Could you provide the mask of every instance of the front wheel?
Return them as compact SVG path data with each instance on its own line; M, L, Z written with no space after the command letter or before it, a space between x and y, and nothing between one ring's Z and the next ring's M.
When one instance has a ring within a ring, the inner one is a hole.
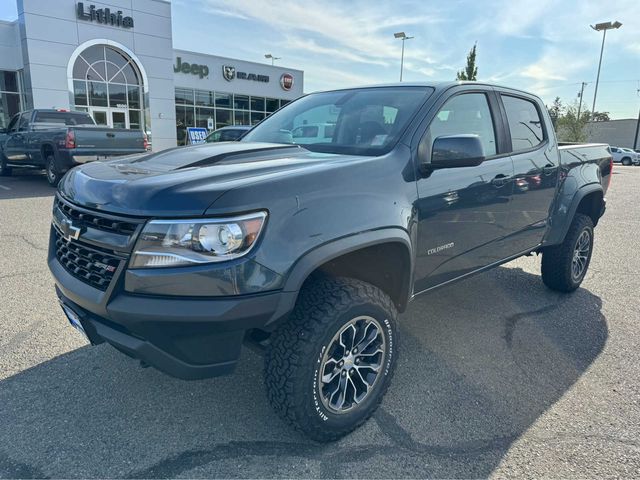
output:
M565 292L571 292L577 289L585 277L590 261L593 249L594 231L592 219L586 215L577 212L562 244L544 248L542 258L542 280L547 287L554 290Z
M628 157L626 157L621 160L622 165L626 166L630 166L632 163L631 159Z
M321 278L313 281L302 290L296 306L289 319L273 333L265 360L265 379L269 400L276 411L292 426L317 441L331 441L344 436L366 421L379 405L390 383L396 360L397 345L396 334L397 311L390 298L377 287L357 280L345 278Z
M46 156L46 163L45 168L47 180L49 184L53 187L57 187L60 181L62 175L59 171L55 157L52 153Z

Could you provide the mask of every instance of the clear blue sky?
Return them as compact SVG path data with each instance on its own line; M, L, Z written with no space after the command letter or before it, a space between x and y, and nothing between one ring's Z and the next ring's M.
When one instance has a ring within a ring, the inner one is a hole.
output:
M366 1L300 0L173 0L174 47L255 61L266 61L263 54L270 53L282 58L277 64L305 70L305 92L344 86L398 81L401 42L393 38L393 32L404 31L415 38L406 42L404 79L410 81L454 80L456 71L464 66L467 52L476 41L478 46L478 79L530 90L542 96L548 104L558 95L566 104L575 101L582 81L588 82L584 97L586 105L591 108L602 34L589 28L589 24L617 19L624 24L621 29L608 32L596 110L610 112L613 118L636 118L640 103L640 0L450 0L446 2L431 0ZM0 0L0 18L11 20L17 16L14 0Z

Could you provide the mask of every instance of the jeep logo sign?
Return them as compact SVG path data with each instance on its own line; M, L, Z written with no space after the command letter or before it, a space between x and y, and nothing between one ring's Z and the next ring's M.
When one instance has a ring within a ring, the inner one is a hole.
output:
M209 67L206 65L191 64L186 62L182 62L181 57L176 57L176 64L174 67L174 72L187 74L198 75L200 79L209 75Z
M281 76L280 80L280 84L282 88L282 89L287 91L291 90L294 84L294 78L291 74L287 73L285 73Z

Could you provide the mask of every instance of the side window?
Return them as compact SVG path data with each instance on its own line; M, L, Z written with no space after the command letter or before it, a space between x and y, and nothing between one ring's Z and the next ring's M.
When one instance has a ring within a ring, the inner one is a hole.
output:
M470 93L456 96L447 101L430 124L427 135L432 146L434 139L443 136L454 135L473 134L479 137L483 145L485 157L496 155L496 136L487 98L484 93Z
M217 131L218 132L214 132L208 137L207 141L208 143L221 141L220 140L220 138L221 132Z
M13 116L7 128L7 132L17 131L17 125L20 115L18 114L14 116Z
M531 149L541 144L544 140L544 136L543 125L536 105L531 101L520 98L505 95L501 95L502 100L505 108L512 142L512 148L514 152Z
M20 120L18 124L18 131L26 131L28 128L30 114L22 114L20 118Z

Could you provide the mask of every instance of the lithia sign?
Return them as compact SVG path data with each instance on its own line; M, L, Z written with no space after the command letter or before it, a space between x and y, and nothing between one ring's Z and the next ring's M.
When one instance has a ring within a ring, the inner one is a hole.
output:
M88 9L85 10L84 3L79 1L76 6L76 14L78 19L97 23L101 24L121 27L126 29L134 27L134 21L132 17L128 16L123 16L123 12L120 10L113 12L108 8L102 8L96 9L95 5L89 5Z

